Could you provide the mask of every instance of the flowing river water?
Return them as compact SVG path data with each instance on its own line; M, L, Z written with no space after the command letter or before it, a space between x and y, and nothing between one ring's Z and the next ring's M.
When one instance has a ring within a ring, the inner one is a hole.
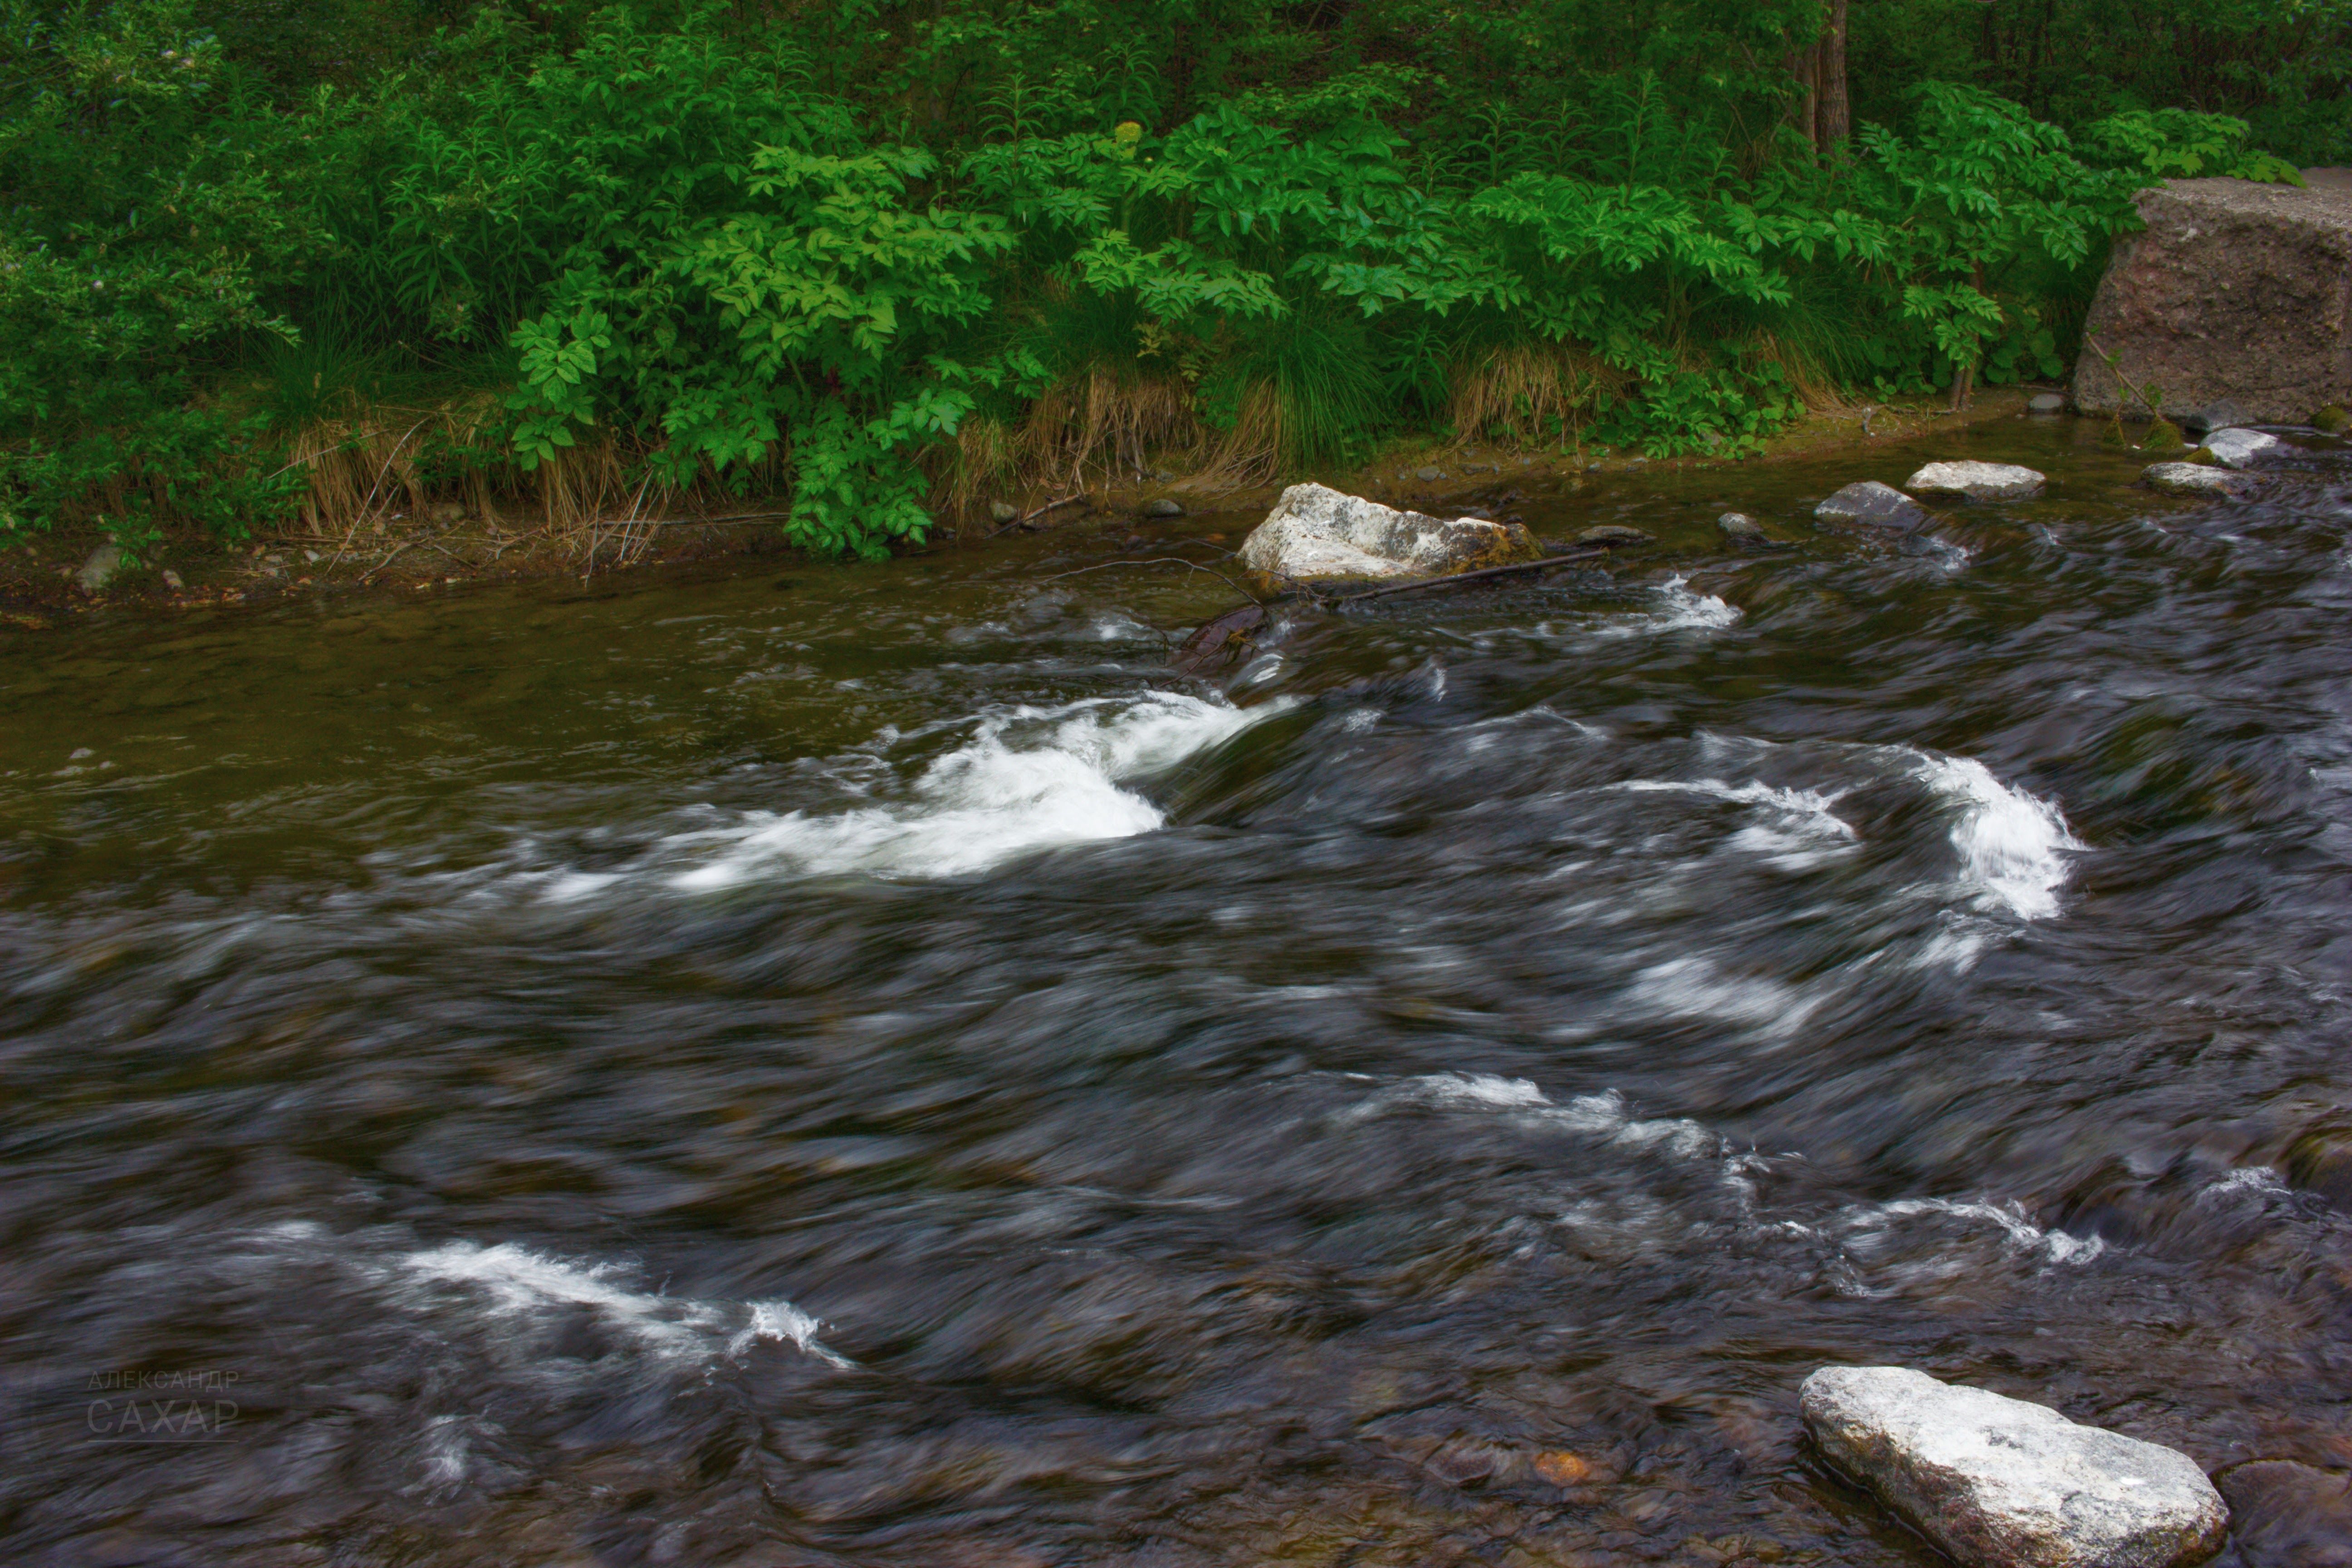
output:
M1171 668L1172 641L1234 600L1216 579L1160 566L1049 577L1120 559L1122 527L862 567L767 566L89 626L0 645L0 1556L14 1563L898 1565L1929 1564L1928 1550L1819 1467L1796 1422L1796 1384L1823 1363L1901 1362L2184 1448L2210 1471L2254 1457L2351 1466L2352 1221L2278 1173L2288 1141L2352 1104L2352 456L2315 438L2257 501L2161 500L2090 428L2017 421L1900 452L1607 481L1524 510L1539 536L1629 521L1663 542L1599 571L1293 621L1243 666L1204 677ZM2047 500L1953 512L1906 549L1815 531L1808 507L1837 484L1954 455L2027 460L2053 477ZM1211 559L1231 517L1159 527L1144 555ZM1712 520L1749 510L1799 548L1727 556Z

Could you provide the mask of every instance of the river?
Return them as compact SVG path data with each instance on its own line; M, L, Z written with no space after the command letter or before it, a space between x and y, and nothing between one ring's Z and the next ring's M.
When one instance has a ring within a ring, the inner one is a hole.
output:
M1663 543L1598 572L1297 620L1242 668L1203 678L1171 668L1172 642L1234 598L1213 576L1123 562L1118 528L841 568L774 563L81 626L0 644L1 1552L11 1563L885 1565L1930 1564L1927 1550L1819 1468L1795 1421L1795 1385L1821 1363L1898 1361L2184 1448L2209 1469L2261 1456L2345 1468L2352 1226L2273 1168L2294 1134L2352 1104L2352 454L2314 447L2254 502L2160 500L2089 426L2012 421L1908 448L1796 464L1611 477L1524 510L1539 536L1625 521ZM1933 455L2025 460L2053 474L2047 500L1953 513L1905 550L1815 531L1810 500ZM1144 556L1213 559L1233 517L1157 527ZM1801 547L1727 556L1712 520L1737 505Z

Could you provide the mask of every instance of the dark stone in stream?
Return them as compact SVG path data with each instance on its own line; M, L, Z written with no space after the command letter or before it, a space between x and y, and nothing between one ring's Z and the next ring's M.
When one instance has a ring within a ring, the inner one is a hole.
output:
M1188 673L1206 673L1238 661L1255 647L1255 635L1265 627L1268 615L1264 605L1247 605L1223 614L1196 629L1177 650L1171 662Z
M1611 548L1641 546L1652 542L1654 536L1643 531L1625 525L1601 525L1584 530L1576 536L1576 542L1584 545L1597 545Z
M1185 509L1180 501L1169 497L1160 497L1147 502L1142 510L1144 516L1155 519L1168 519L1180 518L1185 515Z
M1929 513L1906 493L1878 481L1861 481L1845 486L1827 498L1815 509L1815 518L1825 522L1861 526L1893 533L1911 533L1928 522Z
M2352 1477L2289 1461L2263 1460L2237 1466L2218 1477L2219 1487L2232 1511L2232 1531L2244 1568L2352 1568Z
M1017 614L1024 624L1033 626L1047 626L1063 618L1068 614L1068 600L1066 595L1051 592L1040 592L1024 600L1018 608Z
M1727 512L1717 519L1717 527L1729 547L1746 550L1767 550L1785 548L1785 542L1771 538L1753 518L1740 512Z
M2286 1173L2292 1186L2315 1194L2346 1212L2352 1212L2352 1126L2334 1125L2307 1130L2290 1145L2286 1157Z

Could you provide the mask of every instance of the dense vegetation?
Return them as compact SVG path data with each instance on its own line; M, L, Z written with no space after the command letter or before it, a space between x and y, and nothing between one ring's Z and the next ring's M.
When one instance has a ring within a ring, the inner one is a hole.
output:
M301 510L322 527L454 497L562 518L775 494L794 540L818 552L876 553L992 496L1156 460L1255 478L1347 457L1400 432L1738 453L1810 400L2058 374L2106 245L2150 177L2200 172L2293 179L2294 165L2351 160L2352 0L866 0L486 5L457 0L0 0L0 533L91 521L134 547L172 527L236 532Z

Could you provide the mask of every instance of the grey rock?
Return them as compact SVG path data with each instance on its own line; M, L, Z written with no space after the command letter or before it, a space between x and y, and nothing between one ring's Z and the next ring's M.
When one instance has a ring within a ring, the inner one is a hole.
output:
M2146 230L2118 240L2088 315L2086 342L2073 379L2075 405L2084 413L2145 412L2133 390L2155 384L2170 409L2207 409L2225 399L2238 404L2239 422L2292 423L2326 404L2352 401L2352 313L2345 304L2345 279L2352 273L2352 188L2325 183L2305 189L2217 178L2168 181L2136 198ZM2117 360L2111 370L2100 350Z
M1069 601L1066 595L1056 592L1041 592L1031 595L1019 605L1017 613L1023 622L1032 626L1047 626L1064 618L1068 613Z
M1434 482L1446 477L1442 470L1434 467L1423 467L1415 470L1413 478L1422 482Z
M110 542L95 548L75 575L75 581L84 593L93 595L103 592L119 574L123 566L124 553L119 545Z
M1186 510L1180 501L1169 497L1160 497L1147 502L1141 510L1146 517L1164 519L1183 517Z
M2352 1568L2352 1477L2289 1461L2267 1460L2238 1465L2217 1479L2231 1510L2236 1547L2245 1568Z
M2200 447L2210 455L2213 461L2231 469L2245 469L2284 455L2284 447L2277 438L2262 432L2235 427L2210 431L2200 442Z
M2196 1462L2175 1450L2070 1421L2046 1406L1938 1381L1909 1368L1825 1367L1806 1379L1800 1396L1803 1421L1824 1456L1957 1561L1972 1568L2169 1568L2200 1561L2221 1545L2230 1512Z
M1859 525L1895 533L1909 533L1925 525L1929 519L1927 510L1906 494L1877 481L1862 481L1845 486L1822 501L1813 512L1817 520L1835 523Z
M992 521L1001 524L1014 522L1021 515L1018 509L1012 504L996 500L989 504L989 513Z
M1276 577L1297 580L1406 577L1440 574L1541 558L1541 550L1524 525L1460 518L1450 521L1399 510L1310 482L1288 487L1266 519L1251 532L1237 552L1244 567Z
M2059 416L2064 412L2066 405L2064 397L2058 393L2044 392L2033 395L2028 400L2027 410L2030 415L2044 417Z
M1738 549L1775 549L1782 547L1782 542L1774 539L1752 518L1739 512L1728 512L1717 519L1717 527L1725 538L1727 544Z
M2260 486L2255 476L2234 473L2229 470L2197 463L2175 461L2154 464L2143 470L2142 482L2161 492L2176 495L2207 495L2236 498L2248 494Z
M1623 525L1601 525L1583 530L1576 535L1576 543L1613 548L1644 545L1653 542L1654 536L1642 530Z
M1996 501L2027 500L2040 495L2047 480L2042 473L2021 466L1970 461L1939 461L1925 465L1910 476L1904 489L1925 495L1960 498L1974 501Z
M2185 432L2200 436L2208 431L2248 424L2255 418L2242 405L2233 400L2225 398L2178 416L2178 424Z

